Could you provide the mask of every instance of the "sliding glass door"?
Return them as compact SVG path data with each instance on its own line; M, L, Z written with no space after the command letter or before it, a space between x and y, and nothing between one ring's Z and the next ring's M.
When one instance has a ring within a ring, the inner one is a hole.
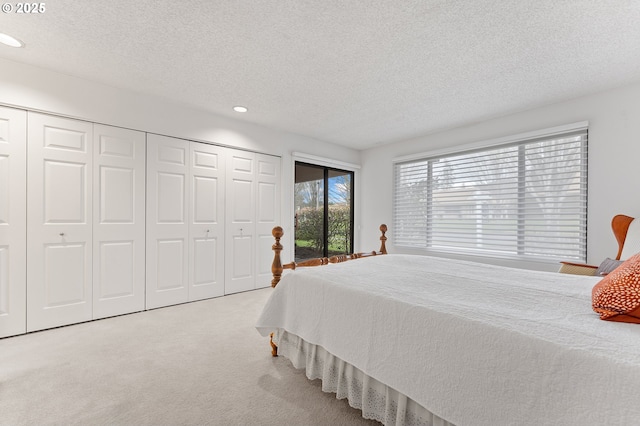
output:
M295 257L296 261L319 257L327 257L337 254L347 254L353 252L353 172L304 163L296 162L295 169L294 203L295 209Z

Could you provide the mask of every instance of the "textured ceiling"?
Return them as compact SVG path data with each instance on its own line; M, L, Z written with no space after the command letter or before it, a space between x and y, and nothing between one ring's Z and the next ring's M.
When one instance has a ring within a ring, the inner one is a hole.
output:
M175 1L153 0L47 0L45 13L38 15L0 14L0 30L26 41L26 49L16 49L0 46L0 57L46 68L117 87L160 96L207 111L360 149L413 137L640 81L640 0L441 1L437 0L329 0ZM232 105L247 105L249 112L242 115L232 112Z

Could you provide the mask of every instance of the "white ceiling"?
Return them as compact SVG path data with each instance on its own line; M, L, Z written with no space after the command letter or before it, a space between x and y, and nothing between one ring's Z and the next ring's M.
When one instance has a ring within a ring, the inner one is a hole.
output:
M0 45L0 57L47 68L118 87L164 97L193 107L359 149L405 139L640 81L640 1L636 0L448 0L182 0L47 0L45 13L38 15L0 14L0 30L23 40L27 48L14 49ZM249 113L237 114L230 109L237 104L248 106Z

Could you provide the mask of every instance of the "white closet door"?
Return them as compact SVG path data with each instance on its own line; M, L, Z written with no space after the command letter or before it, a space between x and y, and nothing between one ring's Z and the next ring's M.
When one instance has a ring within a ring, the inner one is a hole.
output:
M189 211L189 193L187 189L189 182L189 141L149 134L147 138L147 253L146 308L148 309L180 303L188 301Z
M256 189L257 193L256 206L256 227L257 243L256 248L257 268L255 288L270 287L272 278L271 266L273 259L272 246L274 242L272 231L275 226L281 225L281 203L280 188L281 158L260 154L256 154Z
M94 125L94 145L93 260L93 319L101 318L144 310L145 302L145 133L102 125Z
M29 261L27 280L27 330L31 331L84 321L92 319L92 172L92 123L28 112L28 153L27 254Z
M255 154L237 150L227 150L226 219L225 289L225 294L229 294L254 289L256 276L255 257L256 244L255 231L255 202L256 198L255 185Z
M0 107L0 338L26 332L26 173L26 111Z
M191 199L189 237L189 301L221 296L224 294L224 218L225 165L224 148L196 142L190 142L190 149L191 166L190 171L190 187Z

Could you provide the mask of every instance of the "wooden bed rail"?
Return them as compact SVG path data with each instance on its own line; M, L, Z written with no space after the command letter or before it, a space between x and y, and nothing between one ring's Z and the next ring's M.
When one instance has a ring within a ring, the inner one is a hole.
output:
M274 253L274 257L272 265L272 270L273 278L271 283L272 287L276 287L282 276L283 270L288 269L294 270L299 267L319 266L331 263L338 263L360 258L378 255L387 254L386 247L386 242L387 238L385 235L387 231L387 226L383 223L379 228L382 234L380 238L381 246L379 251L365 252L349 254L337 255L327 258L327 257L310 259L299 262L291 262L283 265L281 261L281 252L283 248L280 242L280 240L284 234L282 227L278 226L273 228L272 233L275 239L275 243L272 247Z

